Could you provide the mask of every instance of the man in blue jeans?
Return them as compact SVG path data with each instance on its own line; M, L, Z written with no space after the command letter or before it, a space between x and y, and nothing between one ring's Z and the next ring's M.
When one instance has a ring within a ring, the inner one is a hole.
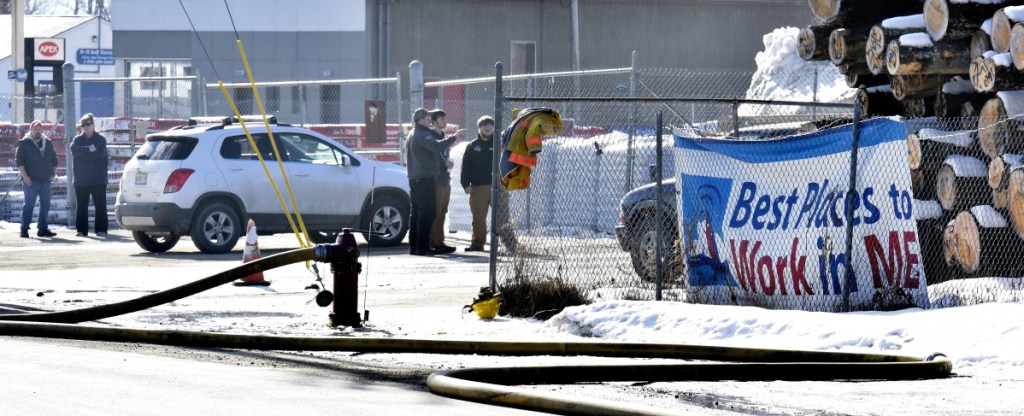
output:
M51 183L54 178L57 165L57 156L52 141L42 133L42 124L38 121L33 121L30 126L30 130L26 137L19 141L16 153L16 164L24 183L24 205L22 213L20 238L29 238L28 230L33 216L33 211L38 197L40 205L39 215L37 225L37 235L41 237L54 237L56 234L48 229L47 218L49 214L51 198Z

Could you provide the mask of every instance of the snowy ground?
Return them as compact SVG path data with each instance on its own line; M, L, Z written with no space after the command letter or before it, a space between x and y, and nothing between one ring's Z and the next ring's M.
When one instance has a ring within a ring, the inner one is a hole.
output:
M807 383L662 383L537 387L576 395L631 400L675 410L701 408L705 411L729 410L755 414L892 414L892 406L901 404L901 414L1023 414L1024 357L1024 303L987 304L944 309L836 314L661 302L614 301L570 308L547 322L505 318L483 321L460 310L488 280L485 255L460 255L447 258L410 258L402 248L364 252L363 298L372 315L365 329L326 327L328 311L313 303L314 291L306 289L313 279L301 264L289 266L266 273L273 284L265 288L224 286L171 304L94 323L98 325L260 334L533 341L596 339L615 341L703 344L840 351L863 351L918 355L942 352L952 360L957 378L925 382ZM17 239L15 224L0 222L0 308L13 305L44 310L65 310L123 300L175 286L237 265L236 253L203 260L185 240L178 251L161 256L141 254L124 231L113 231L111 241L66 237L66 242L48 243ZM363 354L359 357L380 363L441 369L483 365L607 361L603 359L456 357L424 355ZM288 248L295 241L287 235L260 238L264 251ZM23 259L41 259L55 248L66 255L27 268ZM97 263L66 260L77 256L102 259ZM461 233L449 240L465 246ZM121 262L144 264L144 268L125 266Z

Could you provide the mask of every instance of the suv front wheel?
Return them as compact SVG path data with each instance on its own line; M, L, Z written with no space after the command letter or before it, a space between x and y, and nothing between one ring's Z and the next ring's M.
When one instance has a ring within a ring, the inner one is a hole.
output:
M409 204L401 204L396 198L385 196L377 199L370 207L370 231L376 233L372 235L364 234L364 238L374 247L388 247L398 245L405 238L409 224Z
M229 252L236 244L241 234L242 228L238 213L230 206L224 203L217 202L204 206L194 218L190 234L194 244L201 252L218 254Z
M635 231L636 246L630 254L634 271L646 282L654 283L657 279L657 232L654 227L655 221L651 218L644 218ZM673 225L667 221L662 231L662 249L664 254L662 267L665 271L664 277L666 281L674 281L678 279L681 271L677 263L678 251L675 246L675 232L669 228Z

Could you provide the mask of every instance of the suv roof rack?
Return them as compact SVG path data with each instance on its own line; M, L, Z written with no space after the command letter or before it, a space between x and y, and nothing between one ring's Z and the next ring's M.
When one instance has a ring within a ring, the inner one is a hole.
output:
M228 117L192 117L188 119L188 126L191 127L206 124L219 124L223 127L225 127L239 122L239 118L234 116ZM242 115L241 117L242 121L249 122L262 122L263 120L262 116L258 115ZM267 118L269 124L274 125L278 124L276 116L272 115L268 115Z

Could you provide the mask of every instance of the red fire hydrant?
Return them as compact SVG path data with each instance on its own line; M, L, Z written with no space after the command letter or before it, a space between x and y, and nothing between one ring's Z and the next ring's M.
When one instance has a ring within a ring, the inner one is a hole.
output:
M334 290L335 294L333 311L330 315L331 326L342 326L361 327L361 320L358 308L358 276L361 272L361 264L357 260L360 253L351 229L343 229L336 242L339 246L341 254L336 261L329 262L334 280Z

